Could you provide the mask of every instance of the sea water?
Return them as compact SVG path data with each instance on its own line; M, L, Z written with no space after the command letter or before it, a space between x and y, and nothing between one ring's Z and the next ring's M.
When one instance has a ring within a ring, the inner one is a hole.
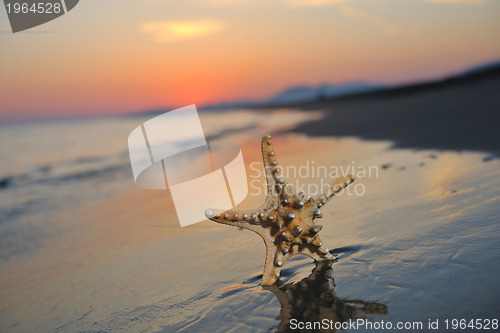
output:
M50 121L0 125L1 158L0 163L0 260L8 260L11 256L35 250L50 239L51 235L57 235L62 232L61 228L71 228L71 224L63 226L56 221L58 216L78 210L134 188L127 147L127 139L129 132L146 119L145 117L116 117L108 118Z

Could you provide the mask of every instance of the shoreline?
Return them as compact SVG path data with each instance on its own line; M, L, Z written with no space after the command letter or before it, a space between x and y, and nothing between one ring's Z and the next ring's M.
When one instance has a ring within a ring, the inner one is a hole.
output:
M500 96L500 69L485 73L425 84L418 84L381 91L330 99L320 99L315 101L288 106L290 108L307 112L321 110L325 112L325 119L303 123L290 130L296 133L303 133L311 137L324 136L342 137L353 136L366 140L388 140L394 142L393 148L429 149L461 151L480 151L500 156Z

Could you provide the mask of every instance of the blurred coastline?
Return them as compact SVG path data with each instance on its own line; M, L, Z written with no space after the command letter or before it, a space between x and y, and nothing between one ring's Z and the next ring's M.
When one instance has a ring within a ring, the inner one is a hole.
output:
M390 140L395 142L395 147L405 148L461 150L492 152L497 155L500 153L500 115L500 63L493 66L487 66L482 70L473 70L442 80L421 83L332 99L319 99L294 106L302 110L327 110L327 117L320 121L301 124L293 131L306 133L312 136L334 135L339 136L355 136L370 140Z

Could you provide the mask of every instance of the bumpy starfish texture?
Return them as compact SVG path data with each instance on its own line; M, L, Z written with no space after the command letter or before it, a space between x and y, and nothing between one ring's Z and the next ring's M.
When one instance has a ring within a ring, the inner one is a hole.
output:
M262 138L262 152L267 185L267 198L260 208L253 210L231 210L227 211L211 209L207 209L205 213L206 217L218 223L244 228L255 232L263 238L267 251L262 281L262 285L271 285L279 278L282 267L286 260L295 255L300 254L306 255L317 261L332 260L336 259L322 243L318 235L323 226L315 224L315 219L322 217L321 207L333 196L355 180L352 176L341 177L331 182L323 194L304 201L304 193L295 194L290 184L286 183L272 146L271 136L267 135Z

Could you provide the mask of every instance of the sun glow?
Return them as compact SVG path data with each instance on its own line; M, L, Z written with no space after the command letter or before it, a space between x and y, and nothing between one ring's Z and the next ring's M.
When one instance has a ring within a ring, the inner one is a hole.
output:
M141 24L139 28L141 32L151 34L154 41L161 42L175 42L190 39L207 35L221 31L226 27L223 23L215 21L153 21Z

